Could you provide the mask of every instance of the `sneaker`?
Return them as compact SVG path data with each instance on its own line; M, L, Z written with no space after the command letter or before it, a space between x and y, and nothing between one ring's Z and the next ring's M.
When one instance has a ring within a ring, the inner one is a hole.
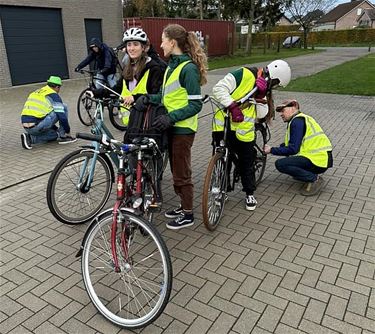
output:
M72 143L77 141L77 138L74 138L70 136L67 136L63 137L59 137L57 140L59 144L65 144Z
M23 148L29 150L33 149L32 148L30 135L25 133L22 133L21 136L21 143Z
M183 211L181 204L178 208L165 212L165 217L170 218L176 218L180 216L183 212Z
M317 194L321 189L324 183L324 181L322 177L320 176L318 176L315 182L309 182L304 185L300 191L300 194L304 196L312 196Z
M180 229L186 227L192 226L194 223L194 216L193 214L181 213L178 217L171 221L166 224L166 227L169 229L175 230Z
M246 195L246 210L251 211L255 210L257 203L257 202L254 196L252 195Z

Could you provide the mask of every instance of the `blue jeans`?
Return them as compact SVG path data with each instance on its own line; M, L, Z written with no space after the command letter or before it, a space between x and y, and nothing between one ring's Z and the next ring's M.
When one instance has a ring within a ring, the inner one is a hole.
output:
M95 76L96 80L94 80L95 86L98 89L104 88L97 83L99 82L104 85L107 85L108 83L109 88L113 88L116 84L117 82L116 75L115 73L107 76L101 75L103 74L98 74Z
M325 172L328 168L324 168L315 166L310 160L305 157L299 156L290 156L292 157L287 157L279 159L275 163L276 169L280 172L291 176L295 179L304 182L314 182L317 178L317 174L321 174Z
M64 129L60 126L59 128L55 125L58 121L58 118L55 112L51 112L40 122L34 127L29 129L25 128L25 132L29 134L31 139L31 143L34 144L45 143L51 141L55 141L59 137L64 137L65 133ZM68 111L66 106L63 107L67 116Z

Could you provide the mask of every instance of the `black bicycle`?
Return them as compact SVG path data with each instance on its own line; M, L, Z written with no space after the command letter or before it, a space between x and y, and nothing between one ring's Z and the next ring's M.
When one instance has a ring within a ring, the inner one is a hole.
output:
M105 97L100 99L105 101L104 105L108 110L108 114L111 124L117 129L123 131L127 128L122 121L122 117L124 112L120 105L121 105L119 95L115 92L111 93L111 92L106 85L106 81L100 77L97 77L97 71L93 70L80 70L79 72L82 74L89 74L86 76L87 82L87 86L79 95L77 102L77 112L79 119L83 125L90 126L95 122L95 117L94 117L97 105L97 103L91 98L87 97L91 95L86 93L89 91L92 91L96 89L96 82L103 85L104 93Z
M235 185L240 179L240 174L237 154L229 150L227 143L227 137L230 126L230 121L229 110L208 95L205 102L211 101L212 106L219 109L215 112L220 112L224 113L224 125L223 138L218 146L215 147L213 156L211 158L207 169L203 188L202 205L202 209L203 221L207 229L211 231L215 230L220 220L224 210L225 202L227 199L227 192L235 189ZM270 138L270 132L267 123L255 123L255 143L254 147L256 151L256 156L253 167L255 172L256 184L260 183L263 177L266 165L267 156L263 153L263 148ZM257 103L253 100L248 98L247 103Z

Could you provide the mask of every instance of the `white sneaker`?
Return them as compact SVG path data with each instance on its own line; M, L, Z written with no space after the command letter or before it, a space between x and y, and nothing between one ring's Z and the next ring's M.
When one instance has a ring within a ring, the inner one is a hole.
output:
M257 202L254 196L252 195L246 195L246 200L245 198L246 206L246 210L251 211L255 210L257 203Z

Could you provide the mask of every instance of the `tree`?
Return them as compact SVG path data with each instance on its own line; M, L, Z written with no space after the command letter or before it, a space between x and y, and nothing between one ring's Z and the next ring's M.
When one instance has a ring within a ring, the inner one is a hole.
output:
M336 3L336 0L289 0L286 5L286 9L292 16L297 23L300 24L303 30L303 40L304 48L307 49L307 38L308 34L311 29L313 21L315 20L315 16L310 14L319 11L326 12L328 8L332 7L332 5Z
M123 17L134 17L138 16L143 17L159 17L165 15L164 5L162 0L123 0Z

